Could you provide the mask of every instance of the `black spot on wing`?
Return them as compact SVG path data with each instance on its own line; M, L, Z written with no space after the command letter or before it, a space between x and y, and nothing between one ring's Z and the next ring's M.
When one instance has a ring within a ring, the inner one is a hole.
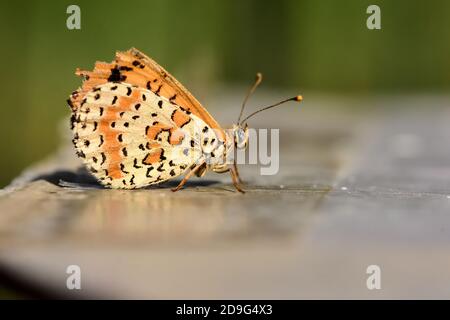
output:
M121 71L132 71L133 69L132 67L124 66L120 66L119 69Z
M125 170L125 165L122 163L120 163L120 169L123 173L127 174L130 172L126 171Z
M161 87L162 89L162 85L163 84L159 85L158 89L157 89L154 93L159 96L160 95Z
M100 135L100 142L98 146L99 147L101 147L102 146L104 142L104 138L103 135Z
M121 73L121 72L117 66L115 66L111 71L109 78L108 76L108 81L111 82L121 82L126 80L126 76Z
M137 158L134 158L133 165L133 167L137 169L142 168L142 166L138 166L137 163Z
M142 69L146 66L145 65L139 61L138 60L134 60L132 63L133 66L138 67Z

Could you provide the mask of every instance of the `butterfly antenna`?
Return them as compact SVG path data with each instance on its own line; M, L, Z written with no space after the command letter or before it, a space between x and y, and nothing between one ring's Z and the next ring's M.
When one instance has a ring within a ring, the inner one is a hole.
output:
M258 113L259 113L268 109L276 107L290 101L295 101L300 102L304 99L303 98L301 95L297 95L297 96L284 100L272 105L268 106L265 107L252 113L243 119L240 123L238 122L241 125L247 120Z
M261 82L262 80L262 74L258 72L256 75L256 78L254 83L247 93L247 94L243 102L238 119L237 123L239 124L246 104L249 98L254 92Z

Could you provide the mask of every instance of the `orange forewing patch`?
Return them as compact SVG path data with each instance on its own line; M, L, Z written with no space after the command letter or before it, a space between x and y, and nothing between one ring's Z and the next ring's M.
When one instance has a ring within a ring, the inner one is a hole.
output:
M184 132L178 128L159 124L154 124L156 125L148 126L146 130L146 134L147 138L151 141L157 140L158 135L162 133L163 131L167 131L169 135L169 139L168 142L173 145L177 145L180 144L185 136Z
M113 130L110 126L110 121L101 121L99 127L100 134L103 135L104 141L102 146L102 150L108 154L109 160L108 171L108 175L114 179L118 179L122 177L122 174L120 170L119 164L122 158L119 152L121 146L118 141L117 137L120 132ZM104 117L109 120L113 120L118 118L117 113L113 108L108 108Z
M179 128L181 128L186 124L190 122L191 118L184 112L180 110L175 110L172 116L172 119Z
M180 129L176 128L172 128L170 132L170 138L169 143L173 145L176 145L181 144L185 136L184 132Z
M163 153L163 151L161 148L153 150L151 153L150 153L146 155L142 162L147 165L150 165L159 162Z
M97 62L93 71L77 70L75 74L86 77L82 88L72 94L71 101L76 108L87 92L97 85L108 82L124 82L141 87L146 88L191 112L203 120L210 127L216 129L220 139L225 140L226 136L223 130L220 126L208 112L195 98L188 90L163 68L153 60L138 50L133 48L124 52L117 52L115 61L111 63Z

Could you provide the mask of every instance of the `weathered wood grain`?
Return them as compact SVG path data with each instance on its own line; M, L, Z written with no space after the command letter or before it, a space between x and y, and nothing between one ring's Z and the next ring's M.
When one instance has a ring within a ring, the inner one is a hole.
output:
M181 192L173 193L169 190L176 182L153 188L129 191L103 189L82 169L70 146L63 146L58 153L28 170L0 194L0 265L35 286L64 297L183 298L450 298L450 152L446 143L450 135L448 97L429 97L413 99L402 97L381 97L371 100L343 100L313 96L306 99L302 108L284 108L254 119L256 126L281 128L281 165L279 175L261 176L256 165L241 168L247 192L244 196L235 192L228 175L209 174L203 179L193 179ZM236 115L229 105L238 105L239 96L222 97L218 110L212 110L221 123L231 122ZM77 292L66 290L66 267L72 264L80 265L82 272L82 290ZM372 264L380 265L382 272L382 290L366 289L366 267Z

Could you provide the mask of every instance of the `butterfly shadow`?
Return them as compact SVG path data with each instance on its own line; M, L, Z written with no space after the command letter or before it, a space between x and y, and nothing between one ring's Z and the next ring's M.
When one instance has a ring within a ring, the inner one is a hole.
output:
M101 185L84 167L80 167L74 171L68 170L57 170L53 172L39 175L33 178L32 181L44 180L56 186L66 188L91 189L108 189ZM206 187L212 185L221 183L219 180L205 179L192 179L185 184L184 188ZM142 189L156 189L163 188L161 189L175 188L180 183L181 179L173 179L156 186L149 186Z
M83 166L75 170L55 170L55 171L39 175L33 178L32 181L44 180L56 186L63 187L93 188L98 189L102 189L103 187Z

